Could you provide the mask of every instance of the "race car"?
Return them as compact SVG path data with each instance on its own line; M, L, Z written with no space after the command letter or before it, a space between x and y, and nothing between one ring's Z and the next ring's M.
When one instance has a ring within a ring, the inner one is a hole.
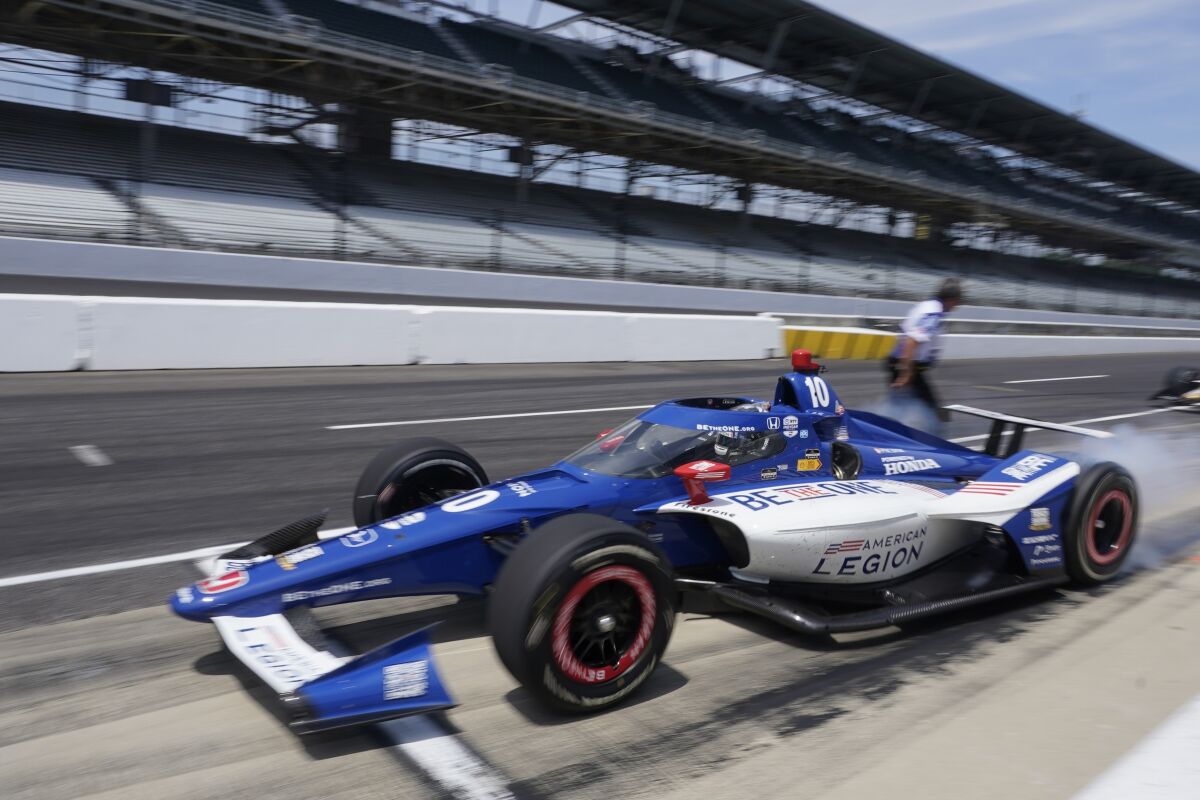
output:
M865 411L847 410L806 351L796 351L771 400L723 395L664 401L547 468L492 483L470 454L443 439L423 438L399 441L374 457L360 477L353 502L356 530L322 540L320 515L294 523L217 559L210 577L176 591L170 603L180 617L213 623L230 651L280 695L299 733L448 708L454 704L433 663L425 629L356 656L322 633L308 609L373 598L424 595L486 595L489 632L502 662L532 695L554 708L570 712L598 711L617 705L647 681L664 656L681 598L693 596L715 605L760 614L793 631L820 636L887 626L1068 582L1097 585L1116 576L1136 539L1139 496L1130 474L1114 463L1084 464L1052 453L1023 449L1024 433L1036 427L1103 439L1104 432L956 406L951 409L992 420L982 453Z
M1176 367L1167 374L1164 387L1154 394L1150 399L1164 402L1168 404L1186 406L1191 405L1200 406L1200 368Z

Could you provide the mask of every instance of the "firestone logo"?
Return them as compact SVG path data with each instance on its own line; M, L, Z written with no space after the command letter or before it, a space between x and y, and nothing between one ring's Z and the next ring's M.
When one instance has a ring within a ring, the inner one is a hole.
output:
M1037 475L1048 465L1055 463L1058 459L1052 456L1035 454L1024 458L1014 464L1002 469L1002 473L1023 482Z

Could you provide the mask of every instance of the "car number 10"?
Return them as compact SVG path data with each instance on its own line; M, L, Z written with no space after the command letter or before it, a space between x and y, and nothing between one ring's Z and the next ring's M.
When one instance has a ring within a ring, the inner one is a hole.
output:
M828 387L825 381L819 377L809 376L805 378L805 383L810 393L811 405L815 407L827 407L830 401L830 396Z

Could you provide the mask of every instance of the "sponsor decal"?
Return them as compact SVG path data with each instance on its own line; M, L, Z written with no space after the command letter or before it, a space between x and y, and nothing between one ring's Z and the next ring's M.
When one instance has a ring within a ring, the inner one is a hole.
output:
M1030 508L1030 520L1029 529L1036 531L1047 530L1052 527L1049 508L1040 507L1038 508Z
M425 521L425 511L415 511L385 522L379 523L379 528L385 528L389 530L397 530L408 527L408 525L418 525Z
M1059 539L1058 535L1054 534L1046 534L1048 535L1031 536L1022 538L1021 543L1026 545L1037 544L1056 543Z
M785 437L790 438L797 436L799 429L799 418L793 415L788 415L783 418L782 423L783 433Z
M225 592L241 587L248 582L248 573L244 570L234 570L217 577L213 577L200 581L196 585L201 593L209 595Z
M897 448L881 448L877 447L872 449L878 454L899 454L904 453L904 450Z
M537 493L537 490L527 482L522 481L507 483L506 487L515 493L519 497L527 497Z
M1041 454L1032 454L1001 470L1002 473L1021 482L1026 481L1040 473L1049 465L1059 461L1057 457Z
M767 418L767 430L779 430L781 426L781 418L773 416Z
M350 532L338 538L344 546L354 548L364 546L375 542L378 538L376 531L370 528Z
M240 570L245 570L257 563L261 563L270 559L269 555L248 559L241 559L233 560L217 559L217 563L227 571Z
M234 632L238 643L248 655L271 672L278 678L290 685L300 685L310 680L322 671L305 654L289 644L285 633L278 631L270 624L256 624L239 628Z
M323 555L325 551L318 545L313 545L276 556L276 561L283 570L290 570L294 569L296 565L303 562Z
M715 462L707 461L699 461L691 464L692 468L695 472L705 472L718 466Z
M816 448L809 448L805 450L804 459L819 459L821 455L820 449Z
M702 506L695 509L696 510L703 511L705 514L730 519L736 519L737 515L735 513L722 509ZM659 533L659 542L663 536Z
M1036 545L1033 552L1033 556L1038 556L1056 554L1061 554L1062 550L1061 545L1055 544L1048 544L1044 545Z
M838 441L849 441L849 435L847 426L843 425L838 427L835 437Z
M936 461L932 459L915 459L911 460L884 463L885 475L890 475L903 474L923 471L931 469L938 469L941 465Z
M809 438L809 432L807 428L799 430L798 435L800 439L805 439Z
M760 474L760 480L768 481L777 479L778 475L778 469L771 467L761 469Z
M441 506L443 511L454 513L469 511L488 505L500 497L500 493L496 490L487 489L460 496L445 502Z
M1062 562L1062 556L1052 556L1054 557L1036 558L1032 558L1029 563L1031 567L1039 567L1060 565Z
M796 470L801 472L806 471L813 471L821 469L822 463L819 458L806 458L797 461Z
M187 603L191 603L195 597L191 587L182 587L176 591L176 597L182 602Z
M753 426L725 425L722 426L700 423L695 426L696 430L723 433L733 433L752 432L758 430Z
M287 603L300 602L311 599L349 593L391 584L392 578L379 578L365 581L358 580L345 582L311 590L304 590L282 594L282 602Z
M383 673L384 700L395 700L423 696L428 691L428 664L424 661L413 661L384 666Z
M976 494L999 496L1006 496L1021 488L1021 484L1005 482L982 482L976 481L968 484L960 491L961 493Z
M854 538L830 544L811 574L848 576L857 575L870 575L916 563L922 554L927 527L915 529L872 539ZM827 564L828 556L842 556L840 562ZM842 555L846 553L855 553L855 555Z
M408 513L394 519L386 521L380 524L381 527L391 530L398 530L404 527L418 524L425 521L427 517L426 513L421 510L416 512Z
M890 463L904 461L910 461L915 459L915 456L911 455L901 455L897 456L889 456L881 458L881 463Z
M721 496L751 511L759 511L800 501L840 496L883 494L892 495L898 493L876 483L864 481L839 481L841 482L809 483Z

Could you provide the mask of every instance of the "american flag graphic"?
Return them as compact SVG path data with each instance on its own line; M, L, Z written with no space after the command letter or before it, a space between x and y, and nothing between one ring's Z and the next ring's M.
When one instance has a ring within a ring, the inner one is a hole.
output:
M852 539L850 540L845 540L839 543L829 545L825 551L825 555L834 555L840 553L860 551L865 543L865 539Z
M1019 489L1022 488L1022 484L1007 482L972 482L959 491L961 493L980 494L998 496L1006 496Z

